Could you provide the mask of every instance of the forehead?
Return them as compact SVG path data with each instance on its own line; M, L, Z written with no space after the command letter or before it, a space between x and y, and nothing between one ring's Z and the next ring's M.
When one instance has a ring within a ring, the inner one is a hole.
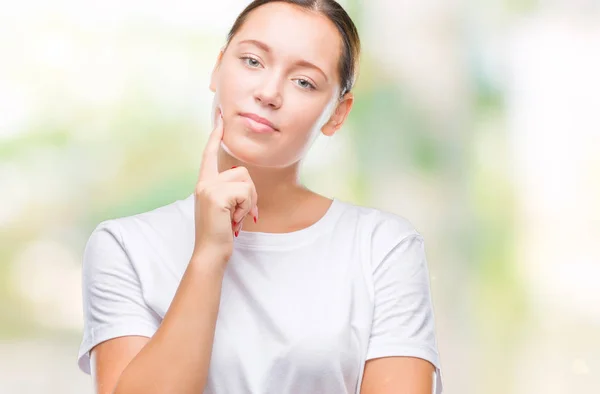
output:
M251 12L232 41L237 42L247 39L255 39L263 42L271 47L275 56L286 58L292 61L297 60L306 60L316 64L332 75L336 73L338 61L341 54L342 43L340 35L335 25L325 16L320 13L307 10L294 5L282 2L272 2L259 7Z

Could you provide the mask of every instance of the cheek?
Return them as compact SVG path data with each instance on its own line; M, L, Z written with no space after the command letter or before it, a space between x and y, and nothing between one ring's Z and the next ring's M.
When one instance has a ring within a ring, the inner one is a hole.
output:
M308 132L319 128L327 121L329 112L329 106L325 97L315 97L309 94L304 97L296 97L296 101L287 103L294 108L294 118L292 124L294 124Z
M313 130L319 126L320 115L320 111L313 108L309 109L304 108L306 109L302 111L298 111L295 116L295 120L294 124L302 130L309 133Z
M306 144L314 138L315 134L318 134L323 123L323 104L312 102L303 102L290 108L291 112L288 112L287 125L288 123L286 138L295 149Z
M217 91L222 102L224 103L239 100L240 94L248 90L248 82L246 77L246 73L242 70L237 69L234 65L226 64L220 71L217 82Z

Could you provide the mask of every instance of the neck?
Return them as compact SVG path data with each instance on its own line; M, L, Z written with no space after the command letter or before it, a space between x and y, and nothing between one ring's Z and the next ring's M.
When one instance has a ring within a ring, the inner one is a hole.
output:
M220 148L218 158L218 167L219 172L225 171L234 166L244 166L248 171L257 191L258 199L259 221L257 226L253 222L252 218L244 221L244 228L249 230L253 227L262 227L261 223L268 225L278 221L276 218L284 218L289 217L289 213L294 210L302 200L312 193L301 184L299 175L300 165L299 161L287 167L280 168L256 166L246 163L240 161L226 152L223 148Z

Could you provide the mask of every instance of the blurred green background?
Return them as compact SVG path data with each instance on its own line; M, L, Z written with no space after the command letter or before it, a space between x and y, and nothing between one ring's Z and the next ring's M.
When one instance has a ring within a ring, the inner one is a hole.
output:
M342 131L330 139L321 135L305 160L302 177L306 185L325 195L394 212L408 218L425 237L446 394L563 394L600 392L600 64L600 4L596 1L487 0L483 1L341 1L357 22L364 48L354 110ZM209 74L230 25L248 1L69 1L25 1L4 4L0 9L0 393L92 393L92 380L77 369L76 360L82 327L80 266L83 248L93 228L102 220L143 212L188 196L193 190L202 150L210 129Z

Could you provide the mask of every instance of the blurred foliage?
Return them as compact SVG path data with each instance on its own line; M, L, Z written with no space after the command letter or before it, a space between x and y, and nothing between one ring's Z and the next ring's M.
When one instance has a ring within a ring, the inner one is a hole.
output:
M17 264L28 264L29 249L39 241L52 241L59 253L47 256L49 266L79 270L83 248L92 229L103 220L149 211L190 195L196 180L199 152L206 139L210 101L206 79L224 37L213 29L200 29L141 17L111 28L108 20L98 22L100 28L81 25L65 16L41 18L35 34L23 35L25 51L20 50L14 40L0 37L0 48L13 48L14 64L0 64L0 104L8 102L2 92L3 80L17 81L25 92L34 91L32 110L16 130L0 131L0 189L7 201L0 208L0 339L29 338L79 339L80 326L48 324L28 290L17 279ZM415 17L429 24L423 31L410 31L420 50L430 39L444 56L438 70L447 71L455 60L459 65L451 78L459 82L438 92L451 100L436 102L440 109L418 96L421 92L398 70L400 77L364 42L354 108L340 138L327 142L333 157L319 158L328 164L308 169L303 182L330 187L327 192L371 207L384 200L426 233L429 260L440 337L448 339L448 349L462 354L442 354L442 364L468 359L480 375L469 392L490 394L511 392L515 361L526 329L530 328L534 307L517 265L518 202L510 151L508 130L507 79L497 59L506 55L493 52L506 24L541 7L539 1L510 0L501 2L485 2L432 10L415 6ZM349 0L344 3L361 31L385 22L373 21L367 1ZM78 307L53 303L55 309ZM419 76L427 80L433 67ZM332 184L331 179L343 179L343 185ZM431 61L423 49L423 62ZM74 285L64 278L64 287Z

